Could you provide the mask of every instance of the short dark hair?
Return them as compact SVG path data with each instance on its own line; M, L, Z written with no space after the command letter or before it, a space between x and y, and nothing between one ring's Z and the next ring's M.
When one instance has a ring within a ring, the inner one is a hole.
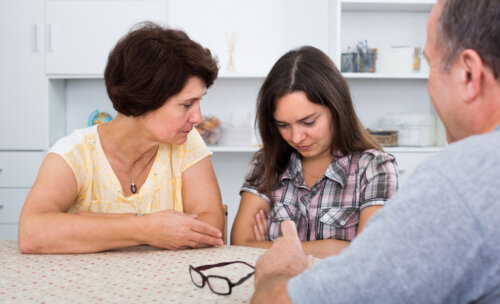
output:
M332 155L338 151L345 155L370 149L383 150L380 146L362 125L354 109L348 84L330 58L320 50L311 46L305 46L290 51L281 57L274 65L264 81L258 96L256 119L264 147L254 156L263 165L260 170L256 170L254 176L249 177L248 181L253 182L263 179L262 191L269 193L277 185L279 176L283 173L287 166L293 149L282 137L277 127L273 116L276 108L277 101L282 97L293 92L303 91L311 102L325 106L329 109L332 119L332 147L330 147Z
M164 28L151 22L144 22L133 27L130 32L121 39L110 53L104 75L105 83L108 95L111 100L116 111L125 115L136 117L157 109L163 105L167 99L181 91L190 77L200 77L205 83L207 88L211 86L216 78L218 72L217 61L212 55L210 51L188 37L186 33L179 30Z
M456 60L458 55L465 49L473 49L478 53L485 65L492 69L496 80L500 75L500 0L446 0L443 7L438 23L438 44L442 50L443 68L447 71Z

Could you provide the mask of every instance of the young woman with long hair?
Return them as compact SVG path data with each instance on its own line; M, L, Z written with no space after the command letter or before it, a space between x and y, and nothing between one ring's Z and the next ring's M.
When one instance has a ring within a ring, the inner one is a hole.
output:
M398 176L394 157L386 153L364 128L355 112L347 83L328 56L314 47L306 46L287 53L277 61L265 80L259 92L256 121L264 146L256 153L250 166L242 188L240 206L232 228L231 244L268 248L280 234L280 223L285 220L293 220L296 224L305 252L320 257L338 253L361 231L370 217L398 190Z

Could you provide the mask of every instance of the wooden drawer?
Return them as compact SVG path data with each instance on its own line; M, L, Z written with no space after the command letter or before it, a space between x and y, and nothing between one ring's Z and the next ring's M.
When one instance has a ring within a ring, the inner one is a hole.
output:
M0 224L17 224L24 202L30 189L17 188L15 189L0 189Z
M17 240L18 236L18 225L16 224L0 224L0 240Z
M37 175L40 166L45 155L45 152L41 151L18 152L14 151L0 151L0 188L21 187L31 187Z
M408 177L411 175L418 165L427 159L434 152L395 152L397 153L390 153L395 156L398 165L399 181L400 187L403 186Z

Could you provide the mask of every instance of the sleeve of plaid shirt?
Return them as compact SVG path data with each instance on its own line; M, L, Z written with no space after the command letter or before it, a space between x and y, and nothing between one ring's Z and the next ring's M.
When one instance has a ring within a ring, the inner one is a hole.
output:
M360 160L359 168L365 168L364 174L361 178L361 192L359 201L361 210L366 207L376 205L383 205L385 201L394 195L398 189L398 176L395 158L389 154L380 152L375 154L367 153L363 154Z
M248 179L249 178L255 174L255 171L261 167L261 165L258 160L254 159L251 164L250 164L243 184L240 190L240 196L244 191L252 193L260 197L269 203L271 202L270 198L265 194L259 191L258 188L263 179L260 178L257 183L251 183L247 181Z

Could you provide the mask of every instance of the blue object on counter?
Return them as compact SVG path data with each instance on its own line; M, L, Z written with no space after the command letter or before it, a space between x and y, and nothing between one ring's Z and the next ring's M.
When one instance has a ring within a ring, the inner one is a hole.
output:
M109 113L103 112L98 111L100 110L96 110L90 114L88 121L88 125L89 127L94 125L103 123L111 121L113 118Z

